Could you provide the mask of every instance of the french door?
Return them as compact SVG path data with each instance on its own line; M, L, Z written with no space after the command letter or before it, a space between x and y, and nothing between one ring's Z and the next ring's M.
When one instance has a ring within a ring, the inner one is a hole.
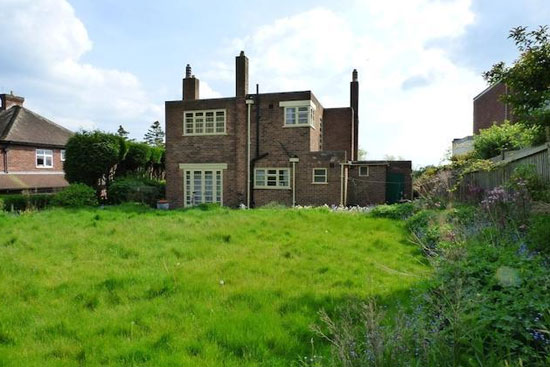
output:
M184 184L185 206L192 206L204 203L218 203L221 205L223 202L223 180L222 169L205 169L198 168L194 169L184 169Z

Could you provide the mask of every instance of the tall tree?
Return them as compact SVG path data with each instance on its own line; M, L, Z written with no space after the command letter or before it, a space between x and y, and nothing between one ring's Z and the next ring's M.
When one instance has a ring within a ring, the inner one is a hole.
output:
M122 125L119 125L119 127L117 131L117 135L123 138L127 138L129 134L129 132L124 129Z
M502 97L503 102L508 103L512 108L514 116L520 121L528 125L544 126L548 134L550 126L550 34L548 26L541 26L535 30L529 32L527 27L516 27L511 30L509 36L514 42L520 54L519 58L509 67L503 62L493 65L492 69L482 74L489 83L504 82L512 92Z
M150 145L153 146L159 147L163 147L164 145L164 140L165 134L159 122L160 121L155 121L150 127L148 131L146 133L144 137L144 141Z

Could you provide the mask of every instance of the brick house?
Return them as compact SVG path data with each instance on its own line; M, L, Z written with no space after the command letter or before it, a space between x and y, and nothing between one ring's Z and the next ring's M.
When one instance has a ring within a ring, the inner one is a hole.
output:
M20 192L24 191L37 192L48 192L57 190L68 185L64 177L63 165L64 157L64 147L72 132L37 114L23 107L24 98L9 94L0 94L0 192Z
M509 89L507 85L499 82L490 86L473 98L473 133L475 135L479 134L481 130L489 128L494 125L500 125L506 120L515 121L510 106L501 101L501 97L510 93ZM452 155L455 156L463 155L474 151L474 143L473 134L463 138L457 138L452 141Z
M166 124L166 191L171 207L182 207L208 202L215 202L234 207L244 204L250 207L260 206L273 202L289 205L365 205L412 198L411 161L358 161L358 125L359 86L357 70L353 71L350 87L350 107L325 108L310 90L275 93L248 93L248 59L242 51L236 58L236 97L208 99L199 99L199 81L192 73L188 64L182 86L183 99L165 102Z
M501 96L510 94L509 89L506 84L500 82L492 85L487 88L473 99L473 130L474 134L479 134L480 130L488 128L495 124L498 125L502 124L506 120L514 121L509 105L501 101Z

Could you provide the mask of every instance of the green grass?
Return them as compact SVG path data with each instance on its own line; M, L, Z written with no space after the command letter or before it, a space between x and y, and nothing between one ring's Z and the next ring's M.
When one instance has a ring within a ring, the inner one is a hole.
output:
M265 210L247 211L220 209L163 212L130 205L112 208L72 210L55 209L18 216L0 213L0 366L290 366L301 356L312 354L312 337L318 354L328 354L328 347L310 331L310 325L317 322L320 308L331 312L348 301L369 296L378 296L389 306L406 301L409 289L428 275L429 271L415 247L408 244L406 231L400 222L346 213L332 213L326 210Z

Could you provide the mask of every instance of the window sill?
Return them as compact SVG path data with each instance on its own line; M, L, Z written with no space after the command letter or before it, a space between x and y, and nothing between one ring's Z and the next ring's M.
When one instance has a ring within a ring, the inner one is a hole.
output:
M316 128L313 125L309 124L302 124L286 125L286 124L281 127L286 128L302 128L306 127L314 129Z
M36 166L37 169L53 169L53 166Z
M290 190L290 187L259 187L255 186L254 189L259 190Z
M197 136L226 136L229 134L225 133L210 133L206 134L207 133L203 134L183 134L182 136L186 137Z
M328 185L328 182L312 182L312 184L317 185Z

